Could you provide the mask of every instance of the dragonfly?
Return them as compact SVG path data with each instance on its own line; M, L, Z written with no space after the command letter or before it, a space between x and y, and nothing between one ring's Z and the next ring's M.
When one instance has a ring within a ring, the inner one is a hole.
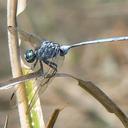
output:
M55 76L58 71L59 66L63 63L65 55L72 49L78 47L91 44L103 43L107 42L122 41L128 40L128 36L116 37L109 38L105 38L88 41L77 43L69 45L65 44L64 45L60 45L60 44L55 42L43 39L42 39L36 35L31 33L28 33L24 31L17 28L9 27L10 32L18 32L19 36L20 39L28 43L31 47L31 48L26 50L24 54L24 58L27 63L32 64L32 69L34 69L36 67L37 63L41 66L40 67L38 71L25 75L19 77L13 78L10 80L0 83L0 90L4 89L8 89L15 86L15 85L28 80L32 79L36 77L38 82L38 80L42 81L38 83L38 86L32 99L30 103L30 107L32 108L32 107L35 102L34 102L37 98L37 94L39 94L43 90L44 92L50 82ZM46 71L45 72L44 65L46 65L48 66L48 70Z

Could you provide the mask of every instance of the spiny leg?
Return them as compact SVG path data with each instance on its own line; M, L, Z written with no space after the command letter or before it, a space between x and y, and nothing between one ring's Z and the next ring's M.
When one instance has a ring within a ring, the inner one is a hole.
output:
M43 65L42 61L39 61L41 70L42 72L43 75L44 73Z
M53 71L52 75L56 75L55 74L57 71L57 64L53 62L46 60L44 60L44 63L51 67L51 68L55 70Z
M36 60L32 66L31 65L31 70L35 70L34 69L37 64L38 60L37 58Z
M36 64L37 65L38 60L37 58L33 66L35 69Z

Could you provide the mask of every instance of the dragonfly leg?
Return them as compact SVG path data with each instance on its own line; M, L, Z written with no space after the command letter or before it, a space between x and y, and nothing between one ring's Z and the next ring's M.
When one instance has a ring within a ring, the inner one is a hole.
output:
M35 62L31 67L31 69L34 70L34 69L37 64L38 60L37 58Z
M39 61L42 74L43 73L44 74L43 64L42 61Z
M57 71L57 64L53 62L46 60L43 62L52 68L56 71Z
M37 58L33 66L35 69L36 64L37 65L38 60Z

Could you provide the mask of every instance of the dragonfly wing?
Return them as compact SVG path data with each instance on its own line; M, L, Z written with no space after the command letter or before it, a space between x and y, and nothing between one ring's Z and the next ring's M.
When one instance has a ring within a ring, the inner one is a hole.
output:
M18 32L19 36L21 40L22 41L26 42L28 46L34 49L38 47L40 44L38 43L40 43L42 39L38 36L33 33L29 33L22 30L21 29L10 26L9 29L10 32L13 33Z
M36 84L33 90L34 92L34 94L30 100L30 104L29 102L27 113L31 111L31 110L35 104L38 98L38 95L41 89L41 86L36 87Z
M28 109L28 112L30 112L37 100L39 95L41 95L47 88L49 83L51 82L52 78L53 77L45 78L40 77L38 78L37 78L34 87L35 85L34 90L34 94L30 101Z

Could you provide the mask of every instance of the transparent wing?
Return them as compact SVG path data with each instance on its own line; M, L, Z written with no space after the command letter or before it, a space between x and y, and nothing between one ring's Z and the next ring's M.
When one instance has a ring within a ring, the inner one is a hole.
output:
M50 62L55 63L57 66L57 70L58 70L59 67L63 64L64 58L65 57L63 57L59 55L55 57L50 60L49 61L49 65L46 65L45 64L45 69L46 67L47 66L48 70L47 71L45 70L45 74L44 78L41 77L37 78L35 85L36 84L34 91L35 91L35 92L34 96L33 96L29 105L28 112L30 112L30 111L37 100L38 99L38 95L42 94L47 88L49 84L53 79L55 74L56 74L57 71L55 69L51 68L50 66Z
M19 36L19 38L20 38L22 42L23 40L26 44L27 45L31 48L34 49L38 47L39 47L41 40L44 40L42 39L38 36L33 33L29 33L22 30L21 29L10 26L9 28L8 28L11 33L13 33L18 32Z
M57 65L57 69L60 69L63 64L65 57L66 56L61 56L59 55L57 56L53 58L52 57L52 62L56 63Z
M40 77L38 78L37 78L35 83L34 86L34 91L33 89L34 93L33 97L32 97L28 107L28 109L27 113L30 112L37 100L39 95L41 95L47 88L50 82L52 81L53 77L45 78Z

